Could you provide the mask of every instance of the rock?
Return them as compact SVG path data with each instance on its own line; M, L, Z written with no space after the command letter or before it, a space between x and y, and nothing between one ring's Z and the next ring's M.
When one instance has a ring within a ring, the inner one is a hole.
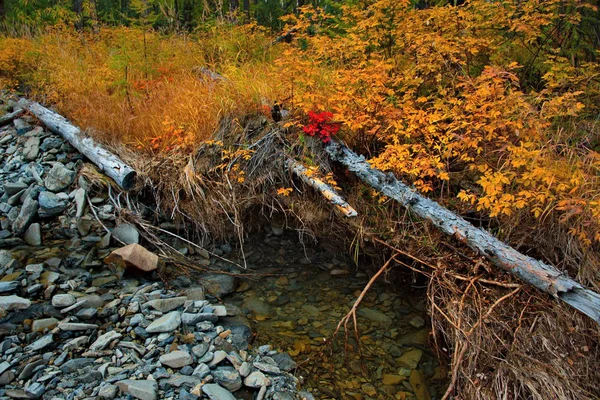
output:
M180 326L181 322L181 317L179 312L173 311L152 322L146 329L147 333L151 333L172 332Z
M261 371L272 374L279 374L282 372L281 371L278 367L265 362L255 362L254 361L253 366Z
M57 161L52 168L48 172L44 180L44 184L46 188L50 191L55 192L59 192L64 190L70 186L73 182L75 178L76 173L64 167L64 165Z
M125 268L134 269L144 272L149 272L158 269L158 256L147 250L143 246L134 243L123 247L112 252L109 256L104 259L104 262L108 264L113 263Z
M407 351L400 357L396 359L397 363L407 368L412 370L416 369L422 357L422 350L418 349L413 349L408 351Z
M175 351L162 355L159 359L160 363L169 367L177 369L193 363L192 356L187 352L177 350L179 351Z
M101 387L98 393L98 396L103 399L112 399L117 396L118 387L114 385L110 384L108 384Z
M200 363L194 370L191 376L195 376L201 379L202 379L209 375L211 373L209 366L203 363Z
M244 379L244 385L250 387L255 388L259 388L263 386L268 386L270 385L270 381L262 372L258 371L255 371L251 373Z
M17 281L0 282L0 293L4 293L9 292L16 290L19 286L21 284Z
M40 217L43 218L51 217L57 215L61 213L67 208L69 204L68 200L59 197L56 193L45 191L41 192L38 198L40 208L38 212Z
M46 389L43 385L37 382L34 382L25 389L25 391L29 398L34 398L32 399L40 398L44 393Z
M42 337L26 347L26 351L38 351L48 346L54 342L53 334L49 334Z
M76 303L76 299L73 295L69 294L58 294L53 296L52 301L52 305L55 307L68 307Z
M80 219L83 215L85 209L86 201L86 190L82 188L78 188L74 193L74 199L76 206L76 217Z
M417 399L418 400L430 400L431 398L426 385L422 372L418 370L412 370L409 381Z
M58 319L54 318L46 318L42 319L38 319L33 321L31 326L32 332L42 332L46 329L52 329L57 326L59 322Z
M154 309L164 313L171 311L183 305L187 301L187 297L172 297L174 298L161 299L157 299L148 301L145 305L154 308Z
M60 370L64 373L70 373L77 372L81 370L87 366L92 364L96 360L93 358L76 358L66 362L60 366Z
M61 322L58 324L58 328L64 331L74 331L89 330L98 328L98 325L94 324L79 323Z
M39 153L40 147L40 141L39 137L35 136L27 139L24 145L23 152L23 156L26 161L32 161L36 159Z
M31 304L30 300L14 295L8 296L0 296L0 308L6 311L19 310L23 310L29 308Z
M238 390L242 387L242 381L239 373L232 367L220 367L211 372L216 382L223 387L231 392L234 392Z
M205 321L209 321L214 323L218 321L218 316L212 313L182 313L182 323L186 325L195 325L200 322Z
M39 246L42 244L41 227L39 223L34 223L29 226L25 232L24 237L25 242L32 246Z
M424 327L425 325L425 321L422 317L418 316L414 316L409 322L409 324L415 328L419 329Z
M102 350L108 346L113 340L118 339L122 337L122 334L115 331L110 331L98 337L94 343L90 346L90 350L95 351Z
M114 238L126 244L139 244L139 233L135 227L130 224L125 223L117 226L111 233Z
M382 381L383 385L389 385L394 386L399 384L403 381L406 380L406 377L399 375L387 374L383 374Z
M5 268L8 264L10 262L14 259L12 255L9 251L5 250L0 250L0 268Z
M205 384L202 388L203 393L207 395L209 399L214 400L236 400L232 393L217 384Z
M17 217L13 223L12 228L13 232L17 235L22 235L32 222L37 214L38 209L39 205L37 200L35 200L28 196L25 200L21 209Z
M215 296L220 298L229 294L234 293L237 286L237 279L233 276L221 274L206 274L201 277L201 281L204 286L209 293Z
M358 315L362 317L370 320L376 322L388 324L392 324L392 319L385 314L377 310L368 308L360 308L357 312Z
M18 118L13 120L13 124L16 130L17 136L21 136L28 132L32 130L34 128L28 122L21 118Z
M56 149L60 148L63 144L64 143L61 138L55 137L48 137L43 140L43 141L40 147L41 150L45 152L51 149Z
M120 389L121 393L130 395L135 398L143 400L157 400L157 394L158 386L155 381L147 380L131 380L127 379L116 383L116 386Z
M282 371L289 371L293 369L297 366L296 362L292 359L290 355L286 353L279 353L274 356L273 355L273 359L277 364Z
M28 188L28 185L22 182L16 182L14 183L5 183L4 186L5 193L10 196L14 195Z

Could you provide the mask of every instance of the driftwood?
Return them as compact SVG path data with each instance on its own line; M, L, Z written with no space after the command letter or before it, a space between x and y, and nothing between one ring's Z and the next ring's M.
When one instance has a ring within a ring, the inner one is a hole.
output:
M358 215L356 211L330 186L318 178L309 175L306 168L301 164L291 159L287 159L287 168L291 171L303 181L321 194L345 216L348 217L354 217Z
M35 102L32 102L22 98L18 103L33 114L52 131L59 134L97 166L107 175L115 181L119 186L125 190L131 189L135 182L136 172L118 157L105 149L91 138L84 136L83 132L60 115L46 108Z
M583 286L552 266L522 254L499 240L486 231L475 227L465 220L437 203L420 195L408 186L391 176L371 167L364 157L358 155L343 145L332 141L326 150L330 157L344 165L362 180L388 197L392 198L445 233L453 236L487 258L494 264L504 270L518 277L525 282L561 300L600 323L600 295L593 291Z
M20 116L24 114L25 110L19 108L10 113L5 114L2 116L0 116L0 127L1 127L10 123L15 119L20 117Z

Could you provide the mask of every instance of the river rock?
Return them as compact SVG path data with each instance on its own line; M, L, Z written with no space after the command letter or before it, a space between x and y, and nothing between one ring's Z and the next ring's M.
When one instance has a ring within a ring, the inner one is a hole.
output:
M44 184L46 188L50 191L55 192L59 192L64 190L70 186L73 182L76 174L75 172L68 169L62 164L60 162L56 162L52 168L48 172L44 180Z
M219 367L212 371L212 374L216 382L223 387L231 392L234 392L238 390L242 387L242 381L239 373L232 367Z
M201 281L204 286L209 293L217 297L222 297L235 292L237 285L237 279L233 276L222 274L206 274L201 277Z
M90 346L90 350L95 351L102 350L112 342L113 340L118 339L122 337L122 334L115 331L110 331L98 337L94 343Z
M45 191L40 194L38 199L40 208L38 212L40 217L45 218L57 215L61 213L68 207L69 203L67 199L59 197L56 193Z
M12 231L17 235L22 235L32 222L37 214L38 209L39 205L37 200L32 199L31 197L27 196L19 213L12 225Z
M153 333L172 332L180 326L181 322L181 317L179 312L173 311L152 322L145 330L149 333Z
M25 242L32 246L39 246L42 244L41 227L39 223L34 223L29 226L25 232L24 237Z
M36 159L39 153L40 147L40 139L36 135L32 137L28 138L24 145L23 152L23 156L26 161L32 161Z
M147 380L132 380L128 379L116 383L116 386L120 389L122 394L128 394L135 398L142 400L157 400L157 394L158 386L155 381Z
M42 319L38 319L33 321L31 326L32 332L42 332L46 329L52 329L58 325L59 321L58 319L54 318L46 318Z
M203 393L207 395L211 400L236 400L232 393L217 384L205 384L202 388Z
M169 367L177 369L193 363L192 356L187 352L177 350L179 351L175 351L162 355L159 359L160 363Z
M392 324L392 319L385 314L377 310L369 308L360 308L357 312L358 315L362 317L370 320L376 322L388 324Z
M262 372L258 371L255 371L251 373L244 379L244 385L254 388L259 388L263 386L268 386L270 385L270 381Z
M171 311L183 305L187 301L187 297L176 297L172 298L162 299L157 299L148 301L145 305L154 308L154 309L164 313Z
M23 310L29 308L31 304L31 301L27 299L14 295L8 296L0 296L0 308L6 311L19 310Z
M76 303L76 299L73 295L69 294L58 294L52 297L52 305L55 307L68 307Z
M134 226L130 224L125 223L117 226L111 233L114 238L126 244L126 245L131 244L139 244L139 232Z

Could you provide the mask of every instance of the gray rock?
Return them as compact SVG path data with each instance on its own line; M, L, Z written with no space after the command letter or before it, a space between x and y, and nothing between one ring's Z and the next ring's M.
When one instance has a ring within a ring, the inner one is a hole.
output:
M265 362L258 362L258 361L253 363L253 366L261 371L272 374L280 374L281 372L282 371L278 367Z
M120 389L121 393L128 394L135 398L143 400L157 400L157 394L158 386L155 381L147 380L132 380L128 379L123 381L117 382L116 385Z
M76 303L76 299L73 295L69 294L58 294L53 296L52 301L52 305L55 307L68 307Z
M92 364L96 360L93 358L76 358L78 359L73 359L66 362L60 366L60 370L64 373L70 373L77 372L87 366Z
M53 216L57 215L61 213L67 208L69 204L68 200L60 197L54 193L46 191L40 193L38 200L40 208L38 212L40 217L44 218Z
M63 322L59 323L58 328L64 331L76 331L89 330L98 328L98 325L94 324L78 323Z
M0 308L1 308L7 311L18 310L23 310L29 308L31 304L30 300L14 295L8 296L0 296Z
M95 351L102 350L112 342L113 340L118 339L122 337L122 334L119 333L115 331L110 331L98 337L96 341L90 346L90 350Z
M112 235L114 238L123 242L126 244L139 244L139 233L133 225L124 223L119 225L112 231Z
M54 342L53 334L51 333L49 334L44 336L34 342L25 348L26 351L38 351L50 345Z
M85 209L86 201L86 190L82 188L77 188L79 189L75 190L74 196L74 200L76 205L76 217L78 218L82 217Z
M180 374L174 374L167 382L169 385L177 387L185 386L194 387L202 382L200 378L193 376L188 376Z
M214 367L227 358L227 354L225 351L221 350L216 350L218 351L215 351L211 362L209 364L210 367Z
M117 396L118 387L114 385L110 384L108 384L101 387L98 393L98 396L104 399L112 399Z
M10 262L14 259L11 253L12 252L10 252L6 250L0 250L0 268L5 268L8 264Z
M387 324L391 324L392 320L389 316L377 310L368 308L360 308L357 312L358 315L372 321Z
M25 232L24 237L25 242L32 246L39 246L42 244L41 227L39 223L34 223L29 226Z
M147 332L152 333L172 332L180 326L181 322L181 317L179 312L173 311L152 322L146 329Z
M255 371L251 373L243 380L244 385L250 387L255 388L259 388L263 386L268 386L270 385L270 381L262 372L258 371Z
M233 293L237 287L237 279L233 276L221 274L209 274L201 276L201 281L204 286L209 293L215 296L220 298L229 294Z
M40 141L39 137L35 136L27 139L24 145L23 152L23 156L26 161L31 161L35 160L38 156L40 148Z
M42 319L38 319L33 321L31 326L32 332L42 332L46 329L52 329L58 325L59 321L58 319L54 318L46 318Z
M60 148L63 144L64 143L61 138L55 137L48 137L43 140L43 141L40 147L41 150L45 152L51 149L56 149Z
M232 393L217 384L205 384L202 388L203 393L207 395L211 400L236 400Z
M192 376L195 376L201 379L202 379L209 375L211 371L207 364L203 364L205 363L201 363L197 365L192 374Z
M192 356L187 352L177 350L160 356L159 360L162 364L175 369L184 367L184 366L192 364L193 362Z
M18 118L13 120L13 124L16 130L17 135L21 136L28 132L32 130L34 128L28 122L21 118Z
M175 298L159 299L151 300L145 303L146 306L149 306L161 312L165 313L173 310L183 305L187 301L187 297L173 297Z
M292 359L290 355L286 353L279 353L274 356L273 355L273 359L277 364L282 371L289 371L293 369L297 366L296 362Z
M47 174L44 180L44 184L46 188L50 191L54 192L58 192L64 190L72 184L76 175L75 172L70 170L66 168L60 162L56 162L53 167Z
M218 321L218 317L214 314L210 313L182 313L182 320L183 324L188 325L195 325L200 322L207 321L213 322L213 323Z
M19 286L19 282L17 281L9 281L7 282L0 282L0 293L4 293L9 292L16 290Z
M22 182L17 182L13 183L5 183L4 186L5 193L11 196L20 192L23 190L27 189L28 185Z
M37 200L35 200L28 196L25 200L21 209L17 217L13 223L12 228L13 232L17 235L22 235L25 231L33 221L37 213L39 204Z
M34 382L25 389L25 391L29 398L40 398L44 393L46 389L43 385L37 382Z

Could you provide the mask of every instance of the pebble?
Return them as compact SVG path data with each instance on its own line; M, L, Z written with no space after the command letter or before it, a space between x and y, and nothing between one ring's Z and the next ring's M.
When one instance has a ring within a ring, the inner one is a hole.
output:
M6 311L19 310L23 310L29 308L31 304L30 300L20 297L16 295L11 295L9 296L0 296L0 308Z
M76 299L73 295L69 294L58 294L53 296L52 301L52 305L55 307L67 307L72 305L76 303Z
M158 359L162 364L175 369L181 368L188 365L192 364L193 360L191 355L187 352L183 351L174 351L163 355Z
M117 387L119 388L122 393L131 395L133 397L142 400L156 400L157 398L158 385L155 381L147 380L132 380L128 379L116 383Z
M165 315L154 321L145 329L148 333L152 333L171 332L178 328L181 323L181 319L180 312L174 311Z

